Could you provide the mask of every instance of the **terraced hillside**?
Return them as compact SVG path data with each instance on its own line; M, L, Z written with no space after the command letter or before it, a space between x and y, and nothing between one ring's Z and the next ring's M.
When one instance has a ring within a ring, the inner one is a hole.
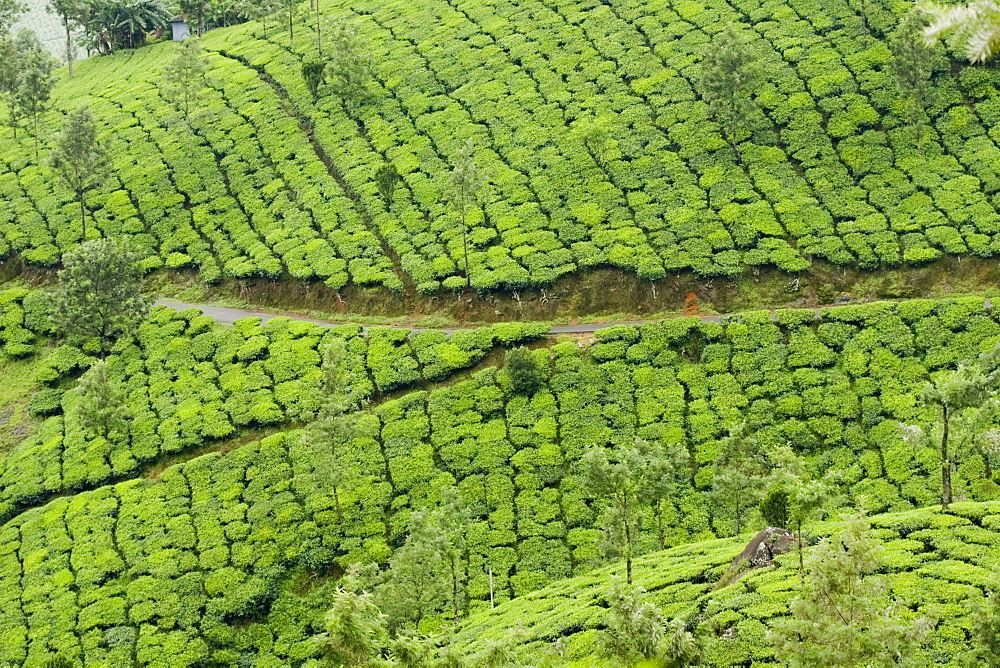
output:
M926 616L935 621L927 643L916 656L908 657L916 665L968 665L972 651L970 603L982 604L984 589L995 584L997 559L1000 555L1000 505L993 503L954 505L949 515L926 509L875 516L868 519L883 547L880 573L886 577L891 595L907 601L909 619ZM794 553L779 559L779 567L756 570L726 588L716 588L720 578L746 543L740 538L697 543L646 556L637 563L636 580L668 619L679 618L693 625L700 621L713 631L706 637L704 665L784 665L765 638L769 622L786 614L799 577ZM607 611L605 602L611 578L623 576L621 567L613 567L563 581L469 618L458 640L476 647L505 636L514 628L523 628L522 650L527 657L548 658L553 665L601 666L600 648ZM813 537L818 540L840 531L840 521L812 525Z
M924 147L918 151L894 85L885 41L897 18L881 3L850 3L840 0L664 2L532 0L522 2L421 0L378 4L321 2L325 17L358 23L375 64L371 101L354 108L327 94L313 101L300 75L301 62L315 51L315 36L300 24L291 43L287 31L253 24L212 32L204 39L212 61L212 87L198 102L212 113L187 124L160 92L160 72L172 53L168 45L82 62L79 76L60 84L56 96L61 114L85 100L94 109L114 154L115 176L90 201L101 233L133 235L148 252L148 267L196 267L204 280L292 277L340 288L349 284L428 292L465 286L462 225L447 196L450 170L467 141L490 182L481 207L469 215L470 284L484 290L544 284L570 272L612 264L651 280L688 269L702 276L730 276L764 265L800 273L817 261L867 269L929 262L943 254L993 256L1000 248L1000 156L994 127L1000 111L995 68L956 67L942 52L936 60ZM23 132L17 141L3 128L0 161L0 254L48 267L81 238L70 197L44 166L48 140L39 165ZM731 22L746 34L767 78L755 93L759 107L738 163L699 93L700 59L716 33ZM405 180L387 211L372 179L389 160Z
M133 342L122 341L107 359L110 382L126 391L131 418L125 435L111 444L81 426L72 379L94 360L79 348L50 346L39 293L17 290L2 293L1 370L38 358L32 408L48 416L0 462L0 662L35 663L57 653L88 665L157 664L169 655L171 666L256 660L280 666L316 655L308 643L337 583L323 577L355 563L384 565L404 542L413 513L439 505L453 486L469 511L462 556L462 615L488 609L491 586L497 602L525 595L556 580L585 574L603 562L595 500L584 484L579 459L586 450L632 444L636 438L685 449L691 467L682 467L665 499L641 509L649 518L636 542L639 553L734 534L732 499L711 492L715 466L729 429L744 422L767 453L786 443L805 457L809 470L839 492L824 508L830 514L860 505L872 512L902 512L934 503L940 491L938 453L903 443L896 422L925 418L914 394L928 376L1000 344L1000 320L981 299L909 301L830 309L744 313L722 323L687 318L599 331L594 342L554 341L532 353L547 379L529 396L514 393L506 370L484 367L463 378L448 375L474 364L495 347L538 334L538 326L503 325L453 334L426 332L408 338L404 330L331 329L279 319L262 326L253 318L221 330L195 311L155 310ZM328 449L295 429L310 416L320 377L318 345L344 339L351 392L374 399L362 412L340 463L349 481L334 497ZM977 568L954 566L962 583L983 586L993 545L970 527L950 536L976 544L973 549L927 534L945 574L952 560L970 559ZM998 492L981 456L964 457L954 478L956 494L987 501ZM752 608L736 614L734 602L718 617L747 627L736 652L765 653ZM737 540L714 546L677 578L712 571L739 551ZM687 611L707 592L704 576L661 601ZM898 544L902 569L930 559L912 536ZM784 591L787 577L756 575L760 594ZM916 512L920 525L900 534L938 525L949 517ZM990 529L994 510L961 511ZM780 614L783 603L766 599L762 616ZM703 545L677 555L700 555Z

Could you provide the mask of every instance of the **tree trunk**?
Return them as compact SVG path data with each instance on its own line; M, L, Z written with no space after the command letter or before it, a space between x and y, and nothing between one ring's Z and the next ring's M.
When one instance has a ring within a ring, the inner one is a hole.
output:
M492 567L490 567L489 570L490 599L491 609L495 608L494 595L494 583Z
M73 77L73 64L72 41L71 32L68 19L64 19L64 24L66 31L66 55L68 67L68 76Z
M991 461L990 462L989 454L984 452L982 456L984 464L984 476L986 480L993 480L993 475Z
M630 521L630 511L627 496L623 501L623 511L624 527L626 543L625 549L627 578L627 584L632 585L632 539Z
M464 258L465 271L467 279L467 287L471 287L471 276L469 270L469 263L467 238L468 232L464 208L464 204L462 204L461 209L462 232L463 236Z
M800 583L804 584L804 561L802 549L801 520L797 521L797 529L796 533L799 564Z
M323 56L321 37L321 17L319 5L319 0L313 0L315 4L316 16L316 27L317 43L318 55L321 60Z
M80 206L81 216L82 237L82 241L86 242L87 229L86 224L86 215L84 200L84 196L81 190L78 194L78 198Z
M942 511L947 511L952 498L950 461L948 455L949 419L949 412L947 406L943 406L943 428L941 446L942 484Z
M655 509L658 533L659 545L660 550L665 550L665 540L662 516L662 499L658 499L656 503Z
M336 485L334 485L333 488L334 501L339 523L342 529L345 523L344 517L339 499L338 490Z
M458 602L458 588L457 565L454 556L450 558L451 563L452 591L453 620L456 624L459 617Z
M293 40L293 16L294 4L288 4L288 21L290 40L290 47Z

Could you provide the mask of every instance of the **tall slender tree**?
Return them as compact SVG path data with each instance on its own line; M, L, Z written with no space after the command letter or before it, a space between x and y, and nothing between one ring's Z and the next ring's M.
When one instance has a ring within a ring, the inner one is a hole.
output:
M92 113L88 107L81 105L67 117L59 134L51 158L51 165L70 189L75 193L80 208L82 239L86 242L87 234L85 197L87 193L101 185L111 170L111 163L97 138L97 132Z
M467 286L471 288L471 277L469 257L468 240L469 231L467 221L467 210L478 202L479 195L488 178L474 161L474 155L471 142L467 142L459 152L451 174L451 201L458 210L460 218L463 246L463 255Z
M933 52L923 38L922 31L925 26L925 14L916 9L904 15L890 41L890 45L893 55L893 73L901 96L905 101L909 121L916 131L918 150L922 149L924 132L923 115L929 96L933 89L931 79L933 60Z
M361 29L356 21L338 20L329 25L326 31L329 42L326 73L331 90L340 98L348 112L352 112L370 97L369 85L372 78L372 64L375 58L362 36Z
M65 35L64 53L68 68L68 76L73 77L73 65L76 53L75 43L73 34L74 30L81 28L85 20L87 8L85 0L48 0L47 11L56 15L62 25Z
M20 31L17 41L23 69L21 73L19 89L16 96L17 104L22 116L30 119L36 162L39 158L39 122L42 116L48 109L52 90L55 84L54 70L59 64L41 44L34 32L28 31Z
M953 498L951 472L955 462L956 453L950 448L962 442L953 443L952 429L956 421L964 412L978 410L991 399L995 380L994 375L986 372L979 366L969 363L961 363L956 369L942 372L924 385L919 395L922 405L935 414L935 422L922 425L907 425L903 427L903 437L912 444L919 445L934 443L938 450L941 463L942 510L946 512Z
M190 106L202 91L208 87L208 74L210 67L201 44L200 38L194 37L189 37L176 47L176 55L164 69L163 76L165 84L164 90L178 105L184 113L185 121L190 124L191 118Z
M752 95L761 78L761 71L746 41L731 24L714 36L705 54L700 81L702 95L713 115L720 124L732 147L738 161L743 162L739 147L740 136L756 105Z

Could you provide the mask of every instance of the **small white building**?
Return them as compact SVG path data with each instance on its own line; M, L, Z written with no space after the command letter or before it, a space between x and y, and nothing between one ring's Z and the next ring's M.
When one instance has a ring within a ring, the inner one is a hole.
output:
M172 37L172 41L182 41L190 36L190 31L188 23L186 21L177 19L171 21Z

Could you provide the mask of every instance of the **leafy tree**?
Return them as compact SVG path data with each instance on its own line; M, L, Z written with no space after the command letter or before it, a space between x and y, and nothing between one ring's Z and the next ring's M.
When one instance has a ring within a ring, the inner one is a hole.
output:
M109 55L120 49L134 49L144 45L148 33L168 26L173 14L161 0L87 0L85 17L82 23L88 47L103 55Z
M111 447L127 435L127 421L129 417L125 393L121 388L109 381L107 374L107 363L102 360L93 365L80 379L76 391L79 397L76 412L82 426L89 436L103 438L107 445L107 452L110 457Z
M453 204L459 211L462 231L464 263L467 282L467 286L471 286L471 275L469 266L468 235L469 231L466 219L466 213L469 207L477 203L479 194L487 180L486 176L476 164L474 160L471 142L467 142L460 151L451 174L451 200Z
M417 628L426 614L440 610L445 606L449 596L448 580L442 576L447 568L441 547L441 538L432 513L425 511L416 511L410 517L408 534L405 543L395 551L389 562L389 566L375 592L381 608L386 611L390 630L395 633L404 628Z
M764 522L767 526L787 528L789 523L789 495L787 490L779 487L769 491L759 504L759 511Z
M66 34L65 47L65 56L68 67L68 76L73 77L73 66L76 50L73 35L73 30L83 26L87 10L87 4L85 0L48 0L47 11L55 14L59 19Z
M356 417L349 412L358 405L357 399L351 396L349 387L344 383L343 372L346 356L346 343L341 339L337 339L323 349L323 385L319 411L316 418L303 433L302 442L320 452L329 452L328 479L332 492L338 521L342 528L346 523L340 497L340 489L350 478L350 471L344 459L356 427Z
M19 0L0 0L0 36L10 32L11 29L21 15L28 9L27 5Z
M614 580L607 596L608 610L602 646L604 655L615 660L626 666L632 666L643 660L656 660L656 665L673 666L695 665L700 659L702 652L699 640L685 628L683 621L675 619L668 624L655 605L644 600L644 589L623 585L620 580Z
M994 668L1000 666L1000 597L995 583L988 588L986 599L982 603L975 601L969 607L969 618L972 623L972 650L968 660L969 665L987 666Z
M515 394L528 396L534 394L544 380L544 374L531 351L522 346L508 350L505 354L504 370L510 382L511 390Z
M267 22L268 18L273 17L283 8L283 4L278 0L243 0L237 4L236 12L250 20L261 21L262 25L261 37L265 37L267 32Z
M63 337L85 341L96 339L101 359L115 338L132 334L149 311L153 298L142 294L143 270L139 264L142 255L123 241L111 237L87 242L63 256L63 268L59 273L58 286L52 296L52 320Z
M641 489L640 498L646 505L652 507L657 530L659 546L661 550L666 548L664 514L664 507L671 499L676 498L691 484L691 456L682 442L672 442L667 444L651 443L637 438L636 445L640 454L646 462L645 483Z
M185 15L189 25L193 27L197 35L200 36L204 33L205 27L205 11L208 6L207 0L178 0L178 7L181 13Z
M788 445L774 448L768 459L772 468L767 481L769 492L761 504L760 512L768 525L789 529L794 528L796 536L800 579L805 580L805 570L803 555L802 524L821 509L830 492L822 482L811 479L805 460L794 453Z
M52 153L51 164L66 184L75 194L80 206L82 238L85 242L87 236L85 194L101 185L111 170L110 162L98 140L93 115L88 107L81 105L68 116L56 140L56 146Z
M444 489L441 506L435 512L435 521L440 537L440 547L441 555L446 565L449 578L453 619L457 624L460 614L460 606L465 594L465 583L467 576L467 541L466 536L470 519L468 510L458 490L452 486Z
M922 405L937 414L937 430L931 425L907 425L902 428L904 438L909 442L916 445L933 443L936 431L940 437L935 446L940 452L942 487L942 510L946 511L952 500L951 472L958 452L948 450L951 444L952 428L955 418L960 418L963 411L978 411L991 399L995 380L992 374L987 374L981 366L963 362L954 370L940 372L935 378L924 384L919 395ZM973 422L966 422L966 441L970 438L969 431L975 429L984 431L985 425L977 425Z
M342 579L342 583L334 593L332 606L325 614L322 621L322 632L312 637L311 642L315 648L321 652L324 658L339 666L370 666L382 663L382 650L389 643L385 623L386 617L379 609L372 594L358 590L360 583L356 571L352 570Z
M1000 7L989 0L973 0L965 4L948 5L930 2L922 3L920 9L931 18L931 22L923 31L926 44L932 47L939 39L943 39L950 48L962 51L971 63L981 63L991 58L1000 46Z
M651 477L651 463L647 453L642 453L639 443L626 447L620 446L612 450L610 460L605 447L594 447L587 451L581 459L582 479L585 489L597 498L600 510L600 523L605 532L608 548L625 559L628 585L632 583L632 564L635 551L635 545L642 523L642 511L641 504Z
M893 55L893 72L901 96L905 101L910 122L916 131L918 149L922 149L923 135L923 115L932 87L930 79L933 63L933 52L924 41L922 33L925 23L923 13L915 9L904 16L889 42Z
M394 164L390 162L386 162L375 172L375 184L386 205L386 210L389 211L397 185L403 181L402 177L398 172Z
M24 67L23 55L18 49L15 40L8 34L0 33L0 91L7 99L9 114L9 122L16 140L20 111L18 101L21 89Z
M176 47L176 55L164 69L163 77L165 83L164 90L179 106L183 110L186 122L190 123L191 118L190 111L191 102L208 86L208 73L210 66L206 58L199 38L189 37Z
M328 80L333 91L342 101L348 111L352 111L370 96L369 83L372 78L372 65L374 58L361 36L361 31L356 23L344 20L332 23L328 28L330 49L326 71Z
M756 107L752 94L761 79L761 72L747 44L731 24L715 36L705 54L700 80L702 95L713 115L723 128L738 160L743 162L738 146L740 133Z
M769 636L777 655L793 666L834 666L889 665L911 657L928 631L927 620L905 621L906 607L902 602L890 599L888 586L883 580L872 575L879 570L880 545L871 535L869 526L861 517L846 518L843 531L839 535L828 538L815 548L808 561L808 574L790 603L790 617L775 620Z
M325 81L325 70L328 64L323 61L304 61L301 66L301 71L307 87L315 100L319 98L319 88Z
M20 83L16 98L17 105L22 115L31 120L36 161L39 159L38 126L40 118L49 109L48 105L55 82L54 71L58 63L41 44L33 31L21 31L18 36L18 49L21 54L21 61L23 68L20 78Z
M722 442L720 452L713 467L712 490L712 498L717 505L732 508L736 536L743 531L744 513L758 503L766 474L766 459L757 438L747 433L745 422L731 429Z

